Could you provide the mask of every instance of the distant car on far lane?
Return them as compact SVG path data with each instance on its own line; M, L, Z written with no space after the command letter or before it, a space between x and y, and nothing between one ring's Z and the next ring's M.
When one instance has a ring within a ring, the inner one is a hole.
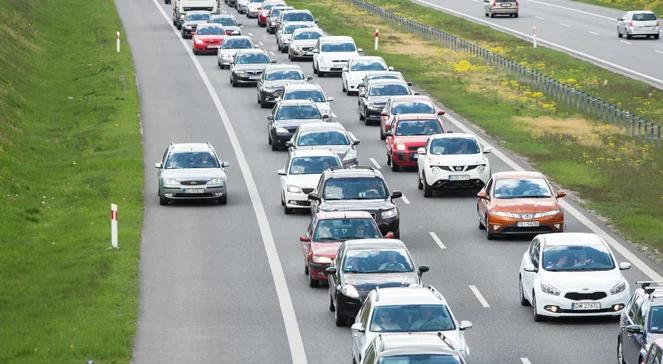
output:
M212 15L208 21L208 23L213 23L222 25L225 31L226 35L231 35L235 36L237 35L241 35L241 25L243 24L237 22L234 16L227 14L220 14L218 15Z
M484 12L485 16L493 18L497 15L507 15L511 17L518 17L519 11L519 4L517 0L484 0Z
M659 39L660 26L660 22L655 13L648 11L629 11L620 18L617 19L617 32L618 38L621 38L625 35L628 40L635 36L643 36L647 38L651 36L655 39Z

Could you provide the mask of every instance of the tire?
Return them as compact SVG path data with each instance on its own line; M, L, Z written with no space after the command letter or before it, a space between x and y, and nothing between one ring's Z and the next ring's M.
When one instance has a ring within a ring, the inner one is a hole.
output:
M519 288L520 304L523 306L528 306L529 304L528 300L524 297L524 294L522 284L522 279L523 278L519 277Z
M539 322L543 321L543 316L539 315L537 312L536 305L536 301L535 294L536 293L532 292L532 304L531 302L532 307L532 311L533 319L535 322Z
M287 206L284 202L283 206L284 214L289 215L293 213L293 210L291 208L287 207ZM272 149L274 150L273 147Z
M433 196L433 190L431 186L429 186L424 175L423 180L423 194L425 198L429 198Z
M223 67L220 62L217 62L218 67L219 69L223 69Z
M279 146L278 146L277 142L273 141L269 144L271 144L271 150L273 151L277 151L279 150ZM285 210L284 211L285 213Z
M519 14L517 13L513 15L515 16L513 17L518 18L519 16Z
M231 76L231 83L232 87L237 87L238 85L237 80L236 82L236 78L235 76Z
M305 264L304 267L304 273L305 275L309 275L309 268L307 264Z
M389 155L390 154L387 154L386 159L386 164L389 166L391 166L391 159Z
M365 120L365 117L361 114L363 113L359 112L359 120L361 121Z
M313 70L313 73L317 75L318 73L317 67L316 66L314 62L312 66Z
M626 38L628 39L632 39L632 35L627 32L626 34Z
M656 34L652 37L654 37L654 39L658 40L660 38L660 34Z
M391 162L391 168L392 172L396 172L400 171L400 166L396 163L395 162L393 159Z
M309 287L314 288L320 287L319 286L319 281L315 279L313 279L311 274L309 274Z
M343 93L347 93L348 91L345 85L346 84L342 82L342 91Z
M217 199L217 202L221 205L226 205L227 203L227 195L224 195L224 196Z
M418 190L423 190L423 184L421 180L421 175L419 170L417 170L417 186Z
M337 327L341 327L346 326L346 320L339 315L339 311L341 310L335 309L334 312L334 318L335 324Z
M159 197L159 204L162 206L168 205L169 201L169 200L160 196Z
M617 356L618 364L626 364L626 363L623 357L623 351L622 342L621 338L618 338L617 349Z
M329 310L332 312L336 311L335 310L335 305L334 307L333 301L331 295L329 297L330 304L329 302Z
M621 32L620 33L619 29L617 29L617 34L618 38L622 38L623 36Z
M382 140L386 140L386 135L383 130L382 126L380 124L380 139Z
M490 18L495 18L495 14L491 13L489 14Z

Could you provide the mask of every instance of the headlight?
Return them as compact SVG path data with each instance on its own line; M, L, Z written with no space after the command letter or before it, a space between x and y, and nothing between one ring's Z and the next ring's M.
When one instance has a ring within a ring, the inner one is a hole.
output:
M394 217L398 215L397 209L395 208L391 208L393 209L382 211L381 213L381 217L384 219L390 218Z
M492 214L497 216L509 218L518 218L513 213L501 211L494 211L496 212L492 212Z
M623 292L626 288L626 281L622 279L621 281L610 290L611 294L617 294Z
M287 188L288 192L293 193L303 193L302 189L300 187L293 185L288 185Z
M282 127L278 127L277 129L276 127L276 133L279 134L287 134L289 133L287 129Z
M359 298L359 294L355 287L351 285L344 285L341 290L341 293L345 296L351 298Z
M382 109L383 107L383 105L373 104L369 104L366 106L370 109L379 110L377 109Z
M196 38L195 43L201 45L199 44L203 44L203 41L201 39L197 39Z
M192 29L192 27L190 25L186 24L185 23L184 28L188 30Z
M355 149L353 148L351 148L345 155L343 159L345 161L354 159L357 157L357 153Z
M301 50L299 46L296 44L291 44L290 47L293 51L299 52Z
M224 183L224 179L222 178L213 178L207 182L207 184L212 185L223 185Z
M484 173L485 171L485 167L484 165L480 165L478 168L478 172L480 173Z
M540 286L542 291L546 293L551 295L558 296L560 293L560 291L556 288L543 282L540 282Z
M396 146L396 150L403 151L407 150L406 149L406 146L403 144L397 144Z
M270 87L264 86L263 85L262 91L268 93L272 93L276 90L275 89Z
M553 210L536 214L535 215L535 216L540 217L545 217L554 216L560 213L562 211L558 209L554 210Z
M431 172L436 175L442 172L441 168L440 168L436 166L435 166L431 168Z
M180 184L178 180L171 178L166 178L164 181L164 185L167 186L173 186L177 187L181 185Z
M242 70L238 70L234 72L238 73L236 74L245 75L246 73L246 71Z
M332 259L325 257L314 255L312 257L313 262L321 264L328 264L332 263Z

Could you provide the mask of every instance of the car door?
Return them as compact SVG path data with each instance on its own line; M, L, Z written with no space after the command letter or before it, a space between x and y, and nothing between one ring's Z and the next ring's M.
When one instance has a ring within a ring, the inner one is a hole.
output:
M480 220L486 224L485 218L489 203L490 203L491 193L493 183L493 179L491 178L486 185L482 190L486 193L486 198L483 199L479 198L477 202L477 210Z
M314 230L317 225L318 220L314 217L313 217L308 225L306 233L307 241L302 242L302 247L304 255L306 262L304 263L308 264L308 258L311 253L311 241L314 235Z
M339 248L338 253L333 262L333 265L336 269L336 273L328 275L328 283L329 287L330 295L334 302L334 306L338 305L337 304L337 300L338 290L340 287L340 274L343 266L344 252L344 243Z
M364 330L363 332L352 330L353 347L352 349L354 357L355 355L356 362L360 362L361 358L362 348L364 347L367 336L366 334L368 330L370 322L370 318L372 314L373 302L372 298L375 293L371 292L365 301L357 316L357 322L359 322Z
M363 364L375 364L376 362L376 354L375 341L374 341L367 347L365 355L361 362Z
M640 342L642 341L641 334L631 333L625 330L625 334L622 338L622 349L625 360L630 364L637 364L638 357L640 349ZM626 325L636 325L640 322L644 323L644 319L642 319L642 308L644 301L642 297L638 295L630 309L627 316Z
M535 238L532 241L526 258L527 262L533 265L537 271L540 269L540 256L541 244L539 239ZM523 291L525 296L531 301L531 293L533 290L535 279L538 272L531 272L523 271L522 275Z

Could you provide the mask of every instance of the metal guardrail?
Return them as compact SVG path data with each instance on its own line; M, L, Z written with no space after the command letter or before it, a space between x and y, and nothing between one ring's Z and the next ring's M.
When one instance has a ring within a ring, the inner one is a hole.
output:
M646 143L652 143L660 147L661 141L661 126L592 95L576 89L535 70L524 66L514 61L451 34L393 13L380 7L361 0L346 0L347 2L423 36L453 50L465 52L484 59L487 63L515 75L518 81L549 96L562 104L575 109L584 114L623 127L633 138L638 139Z

